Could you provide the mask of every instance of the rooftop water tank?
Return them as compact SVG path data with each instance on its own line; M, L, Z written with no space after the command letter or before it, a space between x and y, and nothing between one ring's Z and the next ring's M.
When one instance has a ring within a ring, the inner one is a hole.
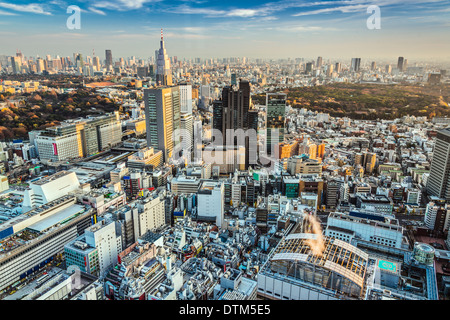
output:
M415 259L419 262L428 265L433 264L435 253L435 249L431 246L427 244L423 243L415 243L414 250L413 254Z

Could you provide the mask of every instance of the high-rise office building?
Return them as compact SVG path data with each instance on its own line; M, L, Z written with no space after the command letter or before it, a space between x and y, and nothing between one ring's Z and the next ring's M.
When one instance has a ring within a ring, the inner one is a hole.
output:
M176 130L180 128L180 94L179 87L163 87L165 88L149 89L144 89L145 115L146 119L147 141L148 147L163 151L164 157L164 161L167 162L172 156L174 145L180 140L174 139L173 135Z
M258 111L250 108L251 104L251 92L250 83L246 80L241 79L237 90L233 85L223 88L222 93L222 100L213 101L213 129L219 130L222 134L223 140L223 145L232 146L238 146L238 143L245 147L246 154L245 159L245 168L248 168L249 162L256 161L254 157L256 154L255 146L256 136L253 137L255 141L250 142L249 138L252 133L256 135L258 127ZM249 132L248 130L252 130L249 135L245 135L245 143L235 136L233 141L228 141L227 137L228 130L233 130L235 132L240 129Z
M390 74L392 71L392 66L390 65L386 65L385 70L386 73Z
M335 72L339 74L341 71L341 63L336 63L335 66Z
M58 126L50 127L38 134L35 139L41 161L60 161L89 156L116 145L121 142L122 136L122 131L121 124L118 113L114 114L73 121L64 122Z
M323 59L322 57L318 57L317 60L316 68L319 69L321 68L323 63Z
M277 144L284 141L285 116L286 108L286 94L282 93L267 93L266 96L266 111L267 115L266 122L266 128L267 132L266 136L267 154L272 155L275 149ZM278 140L272 136L276 133L273 131L278 131Z
M76 57L75 61L76 63L77 68L83 68L84 66L84 60L82 54L77 54Z
M11 62L13 74L17 74L22 72L21 71L20 59L17 57L12 56L11 58Z
M376 163L377 158L375 153L369 153L365 154L365 163L364 161L365 167L365 172L368 174L372 174L374 170Z
M360 70L361 58L352 58L351 66L351 70L355 72L359 72Z
M400 72L403 72L404 64L404 57L399 57L398 60L397 68L398 68Z
M38 58L36 63L37 67L37 73L41 74L44 70L45 72L44 60L42 58Z
M237 77L236 73L232 73L234 74L231 74L231 84L233 85L237 85Z
M169 57L168 57L164 43L163 33L161 28L161 35L160 48L157 52L156 61L157 68L156 77L156 81L157 85L169 86L172 85L172 77L170 61Z
M371 65L371 70L374 71L376 70L377 66L375 61L373 61Z
M192 85L186 84L181 84L179 85L180 95L180 112L183 113L192 114Z
M102 275L117 263L118 259L118 255L122 250L122 237L116 233L115 222L106 223L103 219L102 221L86 229L84 235L86 244L93 248L96 248L98 253L98 263L100 275Z
M327 65L326 74L327 77L331 77L333 72L334 67L331 63L330 65Z
M93 65L96 69L96 71L100 71L101 67L100 62L100 60L98 56L94 56L96 57L93 57Z
M185 156L190 156L184 152L186 150L189 154L192 150L193 144L193 117L191 113L182 113L181 115L180 122L180 126L182 130L181 139L181 145L183 149L183 154Z
M219 130L223 134L224 130L223 115L224 115L223 110L224 109L223 102L222 100L216 100L214 101L213 102L213 129Z
M424 220L426 226L430 229L435 231L440 232L448 231L450 224L450 207L447 203L446 205L444 200L434 199L432 197L432 201L428 203L426 208Z
M111 50L107 50L105 51L106 61L106 68L108 69L113 67L113 63L112 52Z
M200 220L215 222L214 223L221 228L223 227L222 225L224 218L224 184L220 182L204 181L199 188L198 193L198 209L197 218Z
M450 202L450 127L438 132L433 154L430 171L430 175L427 184L427 190L430 195L438 197Z
M218 100L214 102L214 114L218 116L213 122L213 129L219 130L225 138L227 128L235 130L240 129L258 129L253 127L254 123L249 121L251 117L249 114L251 101L250 91L250 83L245 80L240 80L238 89L236 90L233 85L223 88L222 95L222 100ZM217 121L221 118L222 121Z

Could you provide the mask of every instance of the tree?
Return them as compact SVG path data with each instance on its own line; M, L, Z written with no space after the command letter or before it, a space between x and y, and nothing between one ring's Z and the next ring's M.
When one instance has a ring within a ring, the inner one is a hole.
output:
M23 137L27 136L27 130L23 125L22 123L22 126L17 127L19 128L14 128L12 129L14 133L14 136L19 137Z

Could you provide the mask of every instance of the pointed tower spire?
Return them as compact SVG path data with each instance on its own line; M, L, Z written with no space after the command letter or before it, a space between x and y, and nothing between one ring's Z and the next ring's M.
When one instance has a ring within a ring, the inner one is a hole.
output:
M163 30L161 27L161 39L163 42Z

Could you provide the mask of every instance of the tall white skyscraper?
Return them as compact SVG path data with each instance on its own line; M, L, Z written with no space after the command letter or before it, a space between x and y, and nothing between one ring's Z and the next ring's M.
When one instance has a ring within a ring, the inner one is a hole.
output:
M180 111L183 115L183 113L192 114L192 85L182 84L183 85L179 85L180 91Z
M103 275L118 262L118 255L122 250L122 240L121 236L116 234L115 222L107 224L105 220L102 221L92 226L85 230L85 240L88 245L97 249L98 253L98 261L100 274Z
M214 222L217 226L222 227L222 223L224 218L224 187L223 183L219 182L208 181L204 181L201 185L198 192L198 219L203 220Z
M180 126L182 130L181 143L183 150L183 155L189 159L190 160L191 159L190 154L192 150L193 144L193 118L191 113L182 113L181 116L180 120L181 120Z

